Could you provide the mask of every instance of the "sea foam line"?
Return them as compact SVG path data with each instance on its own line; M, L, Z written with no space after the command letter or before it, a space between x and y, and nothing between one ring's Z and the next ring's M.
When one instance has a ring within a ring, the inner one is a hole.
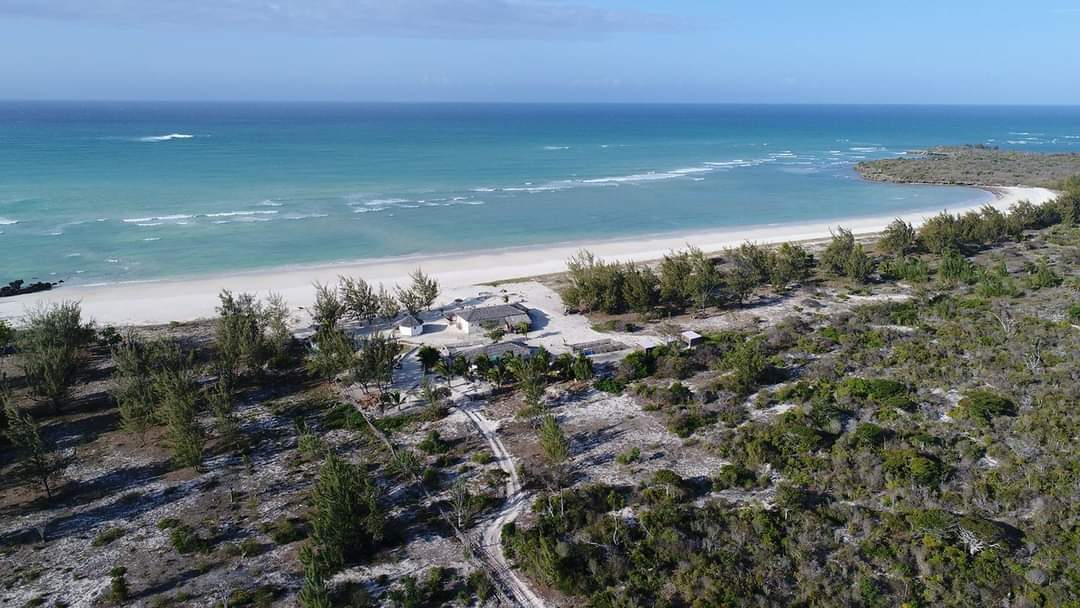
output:
M171 133L171 134L152 136L148 136L139 138L139 141L144 142L159 142L180 139L190 139L194 138L194 135L181 133Z

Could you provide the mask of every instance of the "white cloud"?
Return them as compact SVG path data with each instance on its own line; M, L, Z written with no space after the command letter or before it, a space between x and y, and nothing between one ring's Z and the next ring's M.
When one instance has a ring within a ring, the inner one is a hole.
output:
M445 37L450 38L577 37L624 31L651 31L676 29L682 26L674 17L629 10L615 10L557 0L0 0L0 15L137 25L161 24L221 28L237 28L333 35Z

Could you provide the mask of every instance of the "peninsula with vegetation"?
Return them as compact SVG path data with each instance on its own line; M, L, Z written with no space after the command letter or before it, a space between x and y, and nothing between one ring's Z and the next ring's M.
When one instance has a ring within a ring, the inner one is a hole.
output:
M858 166L868 179L991 186L1039 185L1056 189L1047 199L891 222L876 235L838 225L824 238L781 243L741 242L718 251L686 246L655 260L620 261L583 250L569 257L562 272L534 279L460 286L417 268L394 284L349 275L315 285L301 307L279 295L220 290L212 319L120 327L87 318L87 302L43 300L15 322L0 324L1 417L0 592L4 606L303 606L503 606L704 608L714 606L1080 607L1080 451L1080 179L1076 158L964 148Z
M910 152L902 157L859 162L855 168L864 179L896 183L913 183L974 186L983 187L1035 186L1059 189L1065 181L1080 174L1080 153L1043 154L1001 149L984 145L945 146Z

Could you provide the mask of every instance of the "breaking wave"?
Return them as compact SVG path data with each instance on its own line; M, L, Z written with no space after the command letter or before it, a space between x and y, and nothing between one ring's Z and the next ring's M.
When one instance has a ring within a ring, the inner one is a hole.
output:
M159 142L180 139L190 139L194 138L194 135L181 133L171 133L171 134L151 136L141 137L138 141L147 142Z

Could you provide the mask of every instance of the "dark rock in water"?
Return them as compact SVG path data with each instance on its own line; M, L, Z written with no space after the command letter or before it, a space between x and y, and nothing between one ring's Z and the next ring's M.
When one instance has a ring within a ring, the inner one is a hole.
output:
M0 287L0 297L7 297L27 294L51 290L59 284L50 282L36 282L26 285L22 279L10 282L7 286Z

